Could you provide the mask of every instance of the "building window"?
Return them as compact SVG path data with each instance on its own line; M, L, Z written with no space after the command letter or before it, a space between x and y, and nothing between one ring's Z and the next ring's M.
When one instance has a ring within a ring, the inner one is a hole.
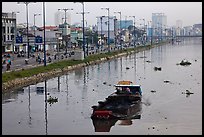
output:
M9 33L9 27L7 27L7 33Z
M14 27L11 27L11 33L14 33Z
M5 43L6 39L6 35L4 35L4 38L3 40Z
M3 31L4 34L5 32L5 27L2 27Z
M11 40L15 39L14 38L14 35L11 35Z
M9 36L11 35L8 35L7 38L8 42L9 40Z

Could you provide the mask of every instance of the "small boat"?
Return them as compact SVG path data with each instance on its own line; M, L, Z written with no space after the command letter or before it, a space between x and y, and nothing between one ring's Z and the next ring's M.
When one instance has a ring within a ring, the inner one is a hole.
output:
M115 85L116 91L110 95L104 100L106 101L99 101L97 106L92 106L93 112L91 116L92 119L112 119L117 118L122 119L133 118L136 116L140 116L141 105L140 105L142 97L142 91L140 85L136 85L134 84L130 81L120 81Z

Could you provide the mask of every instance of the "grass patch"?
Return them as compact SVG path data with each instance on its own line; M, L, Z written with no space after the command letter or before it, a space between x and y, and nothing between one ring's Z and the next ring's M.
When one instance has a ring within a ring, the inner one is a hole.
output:
M46 67L42 66L37 67L28 69L25 69L20 71L16 71L6 72L2 74L2 82L4 83L15 79L18 78L31 77L29 76L38 75L36 74L47 72L56 69L62 69L68 66L71 66L76 65L82 63L84 63L97 60L103 58L110 57L121 53L128 52L135 50L134 48L130 48L128 49L120 50L111 52L103 53L98 54L90 55L83 60L64 60L57 62L52 63L47 65ZM144 46L140 46L136 48L138 50L142 48L144 48ZM146 45L146 47L150 47L150 45Z

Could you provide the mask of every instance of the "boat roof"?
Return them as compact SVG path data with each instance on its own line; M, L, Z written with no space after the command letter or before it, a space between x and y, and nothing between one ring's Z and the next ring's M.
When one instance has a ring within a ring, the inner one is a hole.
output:
M120 81L116 84L121 85L128 85L133 84L133 82L126 80L127 81L124 80L122 81Z
M121 85L117 84L113 86L118 87L140 87L140 85L132 85L134 84L128 85Z

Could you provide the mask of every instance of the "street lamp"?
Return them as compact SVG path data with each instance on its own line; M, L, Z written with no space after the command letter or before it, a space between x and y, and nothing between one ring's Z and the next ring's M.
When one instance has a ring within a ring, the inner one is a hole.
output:
M72 8L70 9L65 8L63 9L58 9L58 11L63 10L65 11L65 19L64 17L65 20L65 24L66 22L66 12L69 10L74 10Z
M145 38L145 19L139 19L144 21L144 31L143 35L144 47L145 45L145 41L146 43Z
M35 33L35 17L39 15L42 15L40 14L34 14L34 29L33 27L34 31L34 38L36 36ZM34 45L36 48L35 38L34 40ZM37 47L37 49L38 49L38 48Z
M66 24L67 26L66 21L66 12L69 10L74 10L71 8L72 9L65 8L63 9L58 9L58 11L62 10L65 11L65 19L64 17L65 21L64 23L65 33L65 37L67 35L66 30ZM67 52L67 48L68 44L67 43L67 39L66 41L64 40L66 44L66 54Z
M110 52L110 35L109 28L110 30L109 25L110 27L109 20L109 8L100 8L103 10L104 9L108 11L108 52Z
M29 59L29 54L30 48L29 44L28 31L28 4L33 3L37 3L35 2L22 2L22 3L26 5L26 12L27 16L26 14L27 18L27 43L28 49L27 47L28 53L28 57ZM16 2L18 3L16 4L21 4L21 2Z
M83 45L84 57L85 59L85 42L84 29L84 2L79 2L77 3L81 3L83 8L82 16L83 20ZM73 2L76 3L78 2Z
M13 46L12 49L13 53L13 57L12 58L14 62L14 48L15 46L14 45L15 41L14 43L16 36L16 29L15 31L16 27L16 21L15 24L15 30L14 27L14 23L13 14L19 13L21 12L12 12L12 21L13 19L12 23L12 27L14 35L13 34L12 42Z
M135 38L136 40L135 31L135 21L136 17L134 16L130 16L128 17L133 17L134 19L134 49L135 47Z
M121 12L113 12L115 13L119 13L120 15L120 41L121 51L122 49L122 41L121 43L122 35L122 30L121 17Z
M45 39L45 2L43 2L43 18L44 32L44 48L43 46L44 52L44 66L46 66L46 52Z

